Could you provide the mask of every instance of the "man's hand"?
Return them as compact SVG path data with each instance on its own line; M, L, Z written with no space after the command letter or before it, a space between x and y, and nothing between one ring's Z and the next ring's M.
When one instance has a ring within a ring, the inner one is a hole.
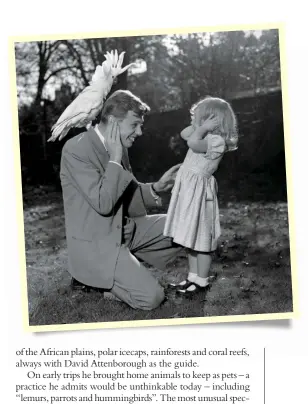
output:
M178 165L172 167L167 171L162 176L159 181L153 184L154 191L158 193L163 192L165 192L169 190L173 187L176 175L181 165L182 164L178 164Z
M124 227L123 228L123 233L124 245L127 247L132 239L135 229L136 225L134 221L132 219L128 218L126 218L126 223Z
M110 120L108 123L107 129L105 133L105 135L106 145L110 155L110 160L118 163L121 164L123 153L123 147L121 143L120 133L118 124L114 119L112 116Z

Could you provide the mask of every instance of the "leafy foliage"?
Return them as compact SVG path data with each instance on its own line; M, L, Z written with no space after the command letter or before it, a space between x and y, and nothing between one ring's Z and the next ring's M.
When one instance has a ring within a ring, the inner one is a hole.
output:
M132 158L140 175L144 177L147 172L157 175L164 165L158 166L157 157L167 165L181 161L185 156L186 146L179 137L180 130L189 122L188 110L192 104L207 94L224 97L233 103L238 115L241 133L250 141L243 141L239 153L229 159L234 170L239 168L235 160L240 160L243 168L245 160L250 168L256 165L256 160L265 150L265 156L261 163L279 152L283 146L282 111L280 96L265 101L264 97L253 98L258 95L280 87L279 41L277 30L268 30L257 33L253 31L205 32L183 35L166 35L102 38L16 43L16 64L19 107L19 120L22 168L25 182L43 183L56 181L62 144L45 144L52 126L66 107L89 82L96 66L103 62L105 51L116 48L126 52L124 63L137 62L139 67L128 74L120 75L118 83L111 89L128 88L151 106L152 113L145 127L145 137L139 141L132 151ZM72 130L69 136L74 136L80 130ZM252 99L246 103L235 98Z

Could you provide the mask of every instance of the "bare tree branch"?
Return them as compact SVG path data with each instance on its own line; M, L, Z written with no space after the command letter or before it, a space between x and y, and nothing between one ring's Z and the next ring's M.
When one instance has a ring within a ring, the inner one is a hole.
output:
M64 41L64 42L67 46L72 56L77 59L78 65L78 67L80 70L82 78L86 86L90 85L89 84L89 82L85 73L84 67L81 56L80 55L73 45L73 44L68 41Z
M53 54L58 48L62 42L63 41L57 40L59 41L56 41L50 45L46 56L46 61L49 61L51 56L53 55Z
M74 68L78 68L78 66L74 65L70 66L65 66L58 69L52 72L44 79L45 83L46 84L51 77L56 76L59 72L67 70L70 70Z
M99 64L97 60L97 58L93 49L93 44L91 39L87 39L86 41L85 39L86 44L91 56L92 61L94 65L95 66Z

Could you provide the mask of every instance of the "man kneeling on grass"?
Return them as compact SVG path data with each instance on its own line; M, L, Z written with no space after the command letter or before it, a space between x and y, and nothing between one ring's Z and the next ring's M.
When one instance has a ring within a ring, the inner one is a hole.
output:
M145 114L149 111L149 107L138 98L128 91L119 90L112 94L103 107L100 124L86 132L67 141L62 152L60 175L63 193L69 264L69 271L73 278L72 287L80 285L108 290L118 298L134 308L150 310L159 306L164 299L164 289L140 261L145 262L162 270L169 261L177 255L181 248L173 244L170 238L163 236L165 215L147 215L146 207L161 206L160 194L172 188L179 165L171 168L157 182L150 184L140 184L132 173L128 157L127 149L133 145L135 139L142 135L142 126Z

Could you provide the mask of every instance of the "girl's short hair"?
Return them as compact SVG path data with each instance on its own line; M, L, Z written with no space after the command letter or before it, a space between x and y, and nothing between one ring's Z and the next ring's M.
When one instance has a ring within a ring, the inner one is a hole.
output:
M201 124L213 114L218 118L219 122L219 127L212 132L216 134L220 134L224 138L226 143L227 149L226 151L233 151L237 149L238 137L237 120L232 108L230 104L226 101L222 99L209 96L207 96L192 106L190 112L192 116L195 116L197 124Z
M101 122L106 123L109 115L113 115L117 118L124 119L128 112L129 111L133 111L137 116L142 117L150 111L150 107L146 104L139 98L129 91L127 90L118 90L113 93L105 102L101 114Z

